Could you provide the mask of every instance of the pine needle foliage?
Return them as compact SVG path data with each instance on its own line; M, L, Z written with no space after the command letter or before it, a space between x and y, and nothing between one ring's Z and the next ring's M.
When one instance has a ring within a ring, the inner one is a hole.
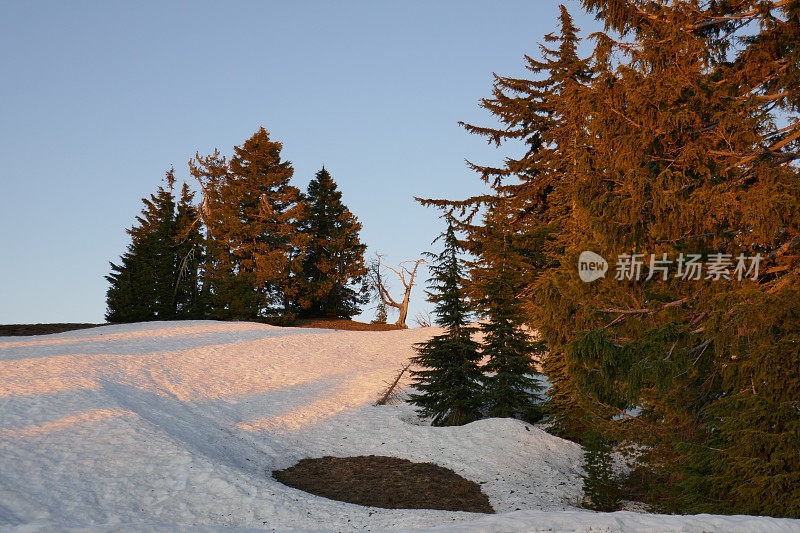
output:
M174 170L170 169L166 175L167 188L160 186L156 193L142 199L144 206L134 225L125 231L131 238L131 242L122 256L119 264L111 263L111 272L105 277L110 285L107 291L107 306L106 319L110 322L128 322L200 318L203 313L200 291L199 267L197 261L183 261L193 247L201 247L202 237L197 227L192 224L195 217L192 194L185 185L177 205L174 193L175 179Z
M584 456L584 468L585 472L583 479L584 506L589 509L604 512L611 512L619 510L621 495L621 491L618 480L614 472L613 465L612 448L610 442L596 433L592 433L586 438Z
M208 294L205 286L202 266L205 261L205 238L202 232L198 210L194 200L195 194L190 188L188 184L184 182L181 188L181 192L176 208L175 216L177 228L176 243L176 275L173 292L175 307L176 318L185 319L201 319L206 317L208 312Z
M262 127L240 146L234 148L234 155L229 162L217 152L204 158L197 156L190 166L192 173L203 186L205 194L204 215L208 240L208 259L205 266L211 287L212 316L224 319L262 319L292 313L293 303L299 298L305 234L299 231L300 220L305 208L299 189L289 183L293 173L291 163L281 158L282 143L271 140L267 131Z
M800 115L800 3L795 1L655 2L640 0L584 0L581 4L607 27L594 35L594 53L586 60L577 57L577 31L563 8L560 33L546 37L540 59L526 58L532 80L496 79L493 95L483 103L501 124L497 127L466 127L496 144L518 139L528 144L523 154L498 167L473 166L490 187L488 195L468 200L426 200L459 217L460 229L475 233L474 214L505 195L515 211L515 233L547 236L532 248L543 257L526 270L529 323L539 331L549 353L544 367L551 382L550 404L564 433L579 436L593 427L605 437L634 442L647 452L641 459L666 483L660 505L674 511L739 512L799 517L796 489L800 484L799 386L796 305L800 298ZM688 279L675 276L680 255L763 257L759 277L739 279L734 275ZM615 276L614 263L623 253L672 259L672 273L664 276L646 261L639 279ZM577 258L586 249L609 259L611 270L605 278L587 284L578 278Z
M368 296L365 284L367 271L364 260L365 245L360 242L359 233L362 226L342 201L342 194L328 171L323 167L309 183L304 199L306 209L301 219L300 230L305 236L305 241L300 284L297 301L298 315L304 317L338 317L349 318L359 313Z
M578 56L579 32L563 5L560 10L559 31L546 35L540 48L541 59L525 56L526 68L530 73L530 79L496 76L492 96L481 101L481 105L499 121L498 128L463 124L468 132L484 137L489 143L499 146L508 142L522 143L526 150L518 157L507 157L505 165L498 167L469 163L489 187L489 193L458 201L448 200L418 199L423 205L438 207L456 218L458 227L467 233L466 246L475 256L480 256L489 229L484 222L474 222L476 215L490 209L505 211L518 255L525 258L517 272L524 287L518 294L529 295L534 282L561 262L565 243L559 236L564 231L562 218L570 209L570 202L559 195L563 183L571 179L567 170L575 164L576 154L585 149L577 132L581 126L582 110L566 103L575 100L577 92L591 80L593 74L589 61ZM575 438L580 436L586 416L568 377L563 350L556 344L548 342L544 369L549 378L548 407L556 433ZM540 331L542 340L563 335L553 327L552 315L561 312L553 307L538 308L530 297L523 303L528 329ZM555 295L559 292L554 287L539 286L536 290ZM540 342L535 351L545 348Z
M388 320L388 313L386 304L382 301L377 304L375 316L371 323L378 324L386 324Z
M435 323L445 329L443 333L415 346L417 354L411 361L421 369L411 371L416 392L410 395L410 403L416 405L421 416L431 418L433 425L441 426L466 424L479 418L481 377L479 344L471 338L476 329L470 326L470 312L464 293L464 261L459 257L460 249L453 226L448 223L448 227L441 237L443 249L438 255L429 253L432 275L429 281L428 301L434 304Z
M542 343L533 339L527 329L524 301L520 295L525 286L524 274L530 267L514 241L516 237L510 229L509 212L502 201L487 212L483 226L473 234L473 239L478 238L479 242L472 241L472 246L478 254L470 270L469 291L473 307L480 310L482 317L480 329L483 334L481 353L486 361L482 368L484 373L482 396L484 408L491 417L514 417L536 422L541 418L541 386L535 376L537 372L534 356L541 356L543 351Z
M386 324L388 321L388 308L380 292L379 286L386 286L386 281L383 280L380 259L380 255L370 260L368 267L368 275L367 279L369 292L372 300L377 300L377 304L375 308L375 316L371 322L375 324Z

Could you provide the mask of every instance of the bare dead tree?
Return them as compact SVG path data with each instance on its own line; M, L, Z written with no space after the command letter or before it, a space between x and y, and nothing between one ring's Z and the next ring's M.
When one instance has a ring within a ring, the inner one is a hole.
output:
M400 263L396 269L382 263L382 256L377 253L377 273L383 267L395 273L400 280L404 288L403 300L399 303L391 297L381 276L373 274L373 282L383 303L388 306L396 308L399 312L399 316L395 325L402 328L407 328L406 321L411 292L419 265L427 262L423 259L405 261Z

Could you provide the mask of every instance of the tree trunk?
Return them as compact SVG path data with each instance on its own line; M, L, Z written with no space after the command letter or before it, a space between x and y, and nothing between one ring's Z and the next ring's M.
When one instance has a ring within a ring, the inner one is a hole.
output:
M397 321L395 325L404 328L402 329L407 329L406 321L408 309L409 300L408 293L405 299L398 308L399 310L399 316Z
M379 294L384 304L398 309L399 315L395 325L403 329L407 329L406 321L411 292L419 265L426 262L422 259L415 261L404 261L397 269L381 264L381 255L378 255L378 261L376 271L372 280L376 284ZM405 289L403 301L398 303L392 299L382 281L380 274L381 265L396 273ZM407 263L414 263L413 270L406 267Z

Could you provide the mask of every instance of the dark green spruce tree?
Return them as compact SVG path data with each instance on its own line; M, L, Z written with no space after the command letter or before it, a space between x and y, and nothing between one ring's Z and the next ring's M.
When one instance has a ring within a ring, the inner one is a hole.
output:
M173 294L176 318L189 319L200 319L206 317L208 310L208 295L202 277L202 265L205 259L205 239L201 231L201 222L197 208L194 203L194 193L185 182L177 203L175 216L177 229L176 240L176 278L174 283Z
M375 316L371 323L380 324L387 324L388 318L388 313L386 304L382 301L377 304Z
M431 417L433 425L463 425L480 417L480 389L482 374L479 365L481 357L479 344L471 338L475 328L469 326L470 314L464 291L464 262L459 256L460 246L451 223L448 227L442 236L443 249L440 254L426 254L432 259L430 283L433 289L428 292L428 301L434 303L435 323L445 329L443 333L415 346L417 354L411 361L422 369L412 371L416 393L412 394L409 401L418 407L420 416Z
M386 324L388 320L388 311L387 306L380 294L378 287L384 284L382 277L379 257L375 257L368 265L368 280L370 292L373 299L377 299L378 302L376 306L375 316L371 322L375 324Z
M487 226L483 222L474 223L475 214L500 207L508 211L508 227L517 256L526 259L519 265L518 281L525 289L519 291L525 322L531 330L538 330L543 340L563 335L555 327L554 315L575 313L572 307L564 309L537 305L542 296L533 299L532 285L561 261L565 242L559 236L564 230L563 219L572 207L560 197L561 184L573 182L572 171L576 157L586 149L586 144L579 134L586 113L576 105L581 88L591 81L593 75L590 63L578 55L579 32L567 10L561 5L558 31L545 36L540 58L526 56L526 67L530 76L515 78L496 75L491 97L482 100L481 104L499 123L496 127L462 124L471 133L482 137L495 146L513 144L524 149L519 156L507 158L502 166L469 164L489 187L489 193L462 200L417 199L424 205L439 207L456 218L458 230L466 231L468 251L478 258L484 253L481 248L503 247L490 241L509 232L487 233ZM565 351L560 344L549 342L543 368L549 379L548 408L554 428L561 435L576 438L585 430L585 409L577 399L574 382L568 378ZM558 288L546 288L555 300L562 295ZM484 257L483 269L493 268L490 257ZM505 262L504 254L494 253L493 258ZM572 305L566 301L557 305Z
M328 171L323 167L309 183L304 199L306 210L299 229L304 235L305 248L303 258L300 285L297 296L298 317L336 317L349 318L359 313L368 296L365 284L367 271L364 259L365 245L360 242L359 233L361 226L357 219L342 202L342 194Z
M111 263L111 272L106 278L110 284L107 294L107 306L106 319L110 322L128 322L185 318L198 318L203 313L196 298L198 291L197 262L183 262L191 247L201 246L198 228L194 224L191 192L184 186L180 202L177 206L174 195L175 178L173 169L166 174L167 187L159 187L156 193L142 200L144 205L141 215L136 217L136 224L126 231L132 238L119 264ZM185 274L178 275L182 267Z
M533 339L526 325L527 316L524 308L525 302L521 295L525 287L525 272L531 268L515 240L515 235L511 230L511 213L505 207L505 198L501 198L487 213L482 228L476 228L472 239L478 238L478 242L473 244L479 254L470 272L469 290L474 306L481 311L483 319L480 326L483 336L481 352L485 359L483 385L483 402L491 417L515 417L535 422L541 418L541 385L535 377L537 373L534 356L542 356L544 351L542 343Z
M583 479L584 506L595 511L608 512L619 510L621 495L621 489L613 467L612 447L610 442L595 432L587 432L584 441L585 448L584 453L584 468L585 472Z

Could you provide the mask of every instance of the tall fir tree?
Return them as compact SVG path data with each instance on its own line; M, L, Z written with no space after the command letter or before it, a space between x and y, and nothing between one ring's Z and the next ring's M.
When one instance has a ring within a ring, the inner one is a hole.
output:
M798 172L788 164L796 155L800 124L796 116L798 70L787 65L798 52L798 7L769 2L708 3L675 2L669 5L586 1L609 27L624 32L627 42L599 33L592 83L581 88L571 105L587 119L577 130L583 150L561 158L572 163L572 177L556 193L570 209L561 218L564 259L533 289L541 308L577 310L551 314L552 342L565 353L566 373L572 392L601 429L647 445L649 466L680 482L665 488L663 503L672 509L723 512L752 512L797 516L799 510L786 490L800 479L796 453L787 442L798 442L798 413L785 393L800 386L797 351L774 340L777 332L790 337L794 334L781 299L798 297ZM728 276L690 280L663 275L647 260L642 279L607 279L588 285L577 279L574 266L579 252L587 248L613 259L624 253L676 260L683 254L702 253L705 259L731 257ZM734 273L738 254L751 258L759 252L767 259L766 272L788 272L739 281ZM795 114L787 128L777 128L773 108ZM766 370L777 363L788 371L779 379ZM757 36L748 36L747 23L760 25ZM743 50L732 47L743 33ZM758 317L747 311L754 306L763 311ZM634 418L628 411L634 406L642 408Z
M480 415L480 390L482 374L479 365L481 357L479 344L471 338L476 329L470 326L470 312L464 292L464 262L459 256L460 247L452 224L448 224L447 230L442 234L443 251L437 255L430 253L432 276L429 281L432 287L428 293L428 301L434 303L435 323L446 329L443 333L415 346L417 354L411 361L422 369L412 371L416 393L412 394L409 401L417 407L420 415L432 418L433 425L461 425L477 419Z
M176 242L176 277L173 291L176 316L187 319L197 319L206 318L208 311L208 296L205 284L203 279L202 266L205 260L205 239L201 229L201 222L197 208L194 203L195 193L184 182L176 208L175 216L177 229Z
M281 159L282 143L271 140L263 126L240 146L234 148L235 155L228 162L216 152L204 158L196 157L191 166L192 174L203 184L205 199L203 208L208 240L208 257L205 268L211 288L212 314L218 318L233 319L256 319L284 315L291 312L299 296L300 276L304 235L298 230L304 208L300 191L289 183L293 173L291 163Z
M359 313L368 296L365 284L367 271L364 260L365 245L360 242L359 233L361 226L357 219L342 202L342 194L328 171L323 167L310 182L304 197L306 210L302 218L300 229L306 238L297 301L298 315L305 317L338 317L349 318Z
M541 341L533 341L527 326L528 317L522 295L525 288L525 273L531 268L516 242L516 236L511 230L511 217L515 215L506 208L506 198L502 197L486 213L483 226L472 233L472 245L477 256L470 271L469 292L473 306L481 311L483 318L479 328L483 334L481 352L486 361L483 367L483 402L491 417L516 417L536 422L541 418L541 385L534 375L538 374L534 357L543 357L544 351Z
M175 177L172 168L166 175L167 188L159 187L156 193L142 200L144 205L141 215L137 216L135 225L126 231L132 237L119 265L111 262L111 272L106 278L110 285L107 294L107 308L106 319L110 322L128 322L185 318L197 318L203 314L195 297L198 291L197 263L181 264L190 246L199 246L198 229L190 223L192 195L184 184L180 204L176 205L174 195ZM179 276L180 268L184 268L184 276Z
M576 59L574 30L564 9L558 50L543 49L544 61L527 60L536 77L531 80L497 79L494 97L483 102L502 124L499 128L469 128L499 144L514 138L528 141L528 151L499 168L476 167L497 195L510 194L518 210L518 224L554 230L540 247L546 258L532 273L526 293L530 295L531 323L540 331L549 351L546 367L559 423L575 436L590 430L643 445L646 465L667 479L660 503L672 510L755 513L798 517L800 417L797 407L800 373L795 302L800 299L800 182L795 162L800 156L800 66L800 5L796 2L653 2L642 0L584 0L582 4L605 24L607 32L596 33L591 65ZM699 280L677 276L678 260L691 254L731 261L716 278L705 270ZM591 283L580 281L576 267L579 253L589 249L613 261L609 276ZM761 276L738 280L735 268L739 254L746 258L762 255ZM625 261L623 254L644 256L641 277L614 272L613 260ZM672 270L664 276L649 259L670 259ZM437 203L454 210L479 204L474 200ZM469 212L461 222L469 229Z
M458 219L458 226L470 236L465 241L474 255L480 256L482 243L490 241L484 224L472 222L476 215L492 206L501 206L515 215L508 217L519 254L527 259L518 272L526 289L521 293L532 294L531 285L560 262L565 243L558 237L563 231L562 216L570 211L570 205L560 197L561 183L571 181L570 168L575 165L576 155L586 148L579 133L584 113L576 104L579 91L594 77L589 61L578 56L579 33L568 11L560 6L559 31L545 36L545 44L540 45L541 59L525 56L526 68L530 73L530 79L496 76L492 96L481 101L481 105L501 123L496 128L462 123L468 132L486 138L489 143L499 146L509 143L525 146L520 157L508 157L500 167L469 163L489 187L489 193L464 200L442 200L418 199L422 204L442 208ZM547 395L554 430L563 436L579 438L585 428L586 414L573 389L575 384L568 378L564 352L559 343L549 342L544 366L550 385ZM529 298L524 308L527 326L540 332L543 339L559 338L560 330L554 329L550 313L561 313L550 306L539 306Z

